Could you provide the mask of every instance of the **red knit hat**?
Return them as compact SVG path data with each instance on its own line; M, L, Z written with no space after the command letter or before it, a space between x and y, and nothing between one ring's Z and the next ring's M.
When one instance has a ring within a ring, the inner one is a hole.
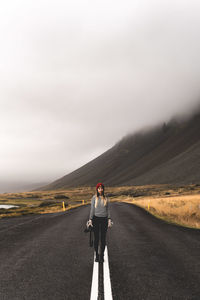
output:
M101 186L102 186L104 190L104 184L102 183L98 183L96 186L96 191L100 185Z

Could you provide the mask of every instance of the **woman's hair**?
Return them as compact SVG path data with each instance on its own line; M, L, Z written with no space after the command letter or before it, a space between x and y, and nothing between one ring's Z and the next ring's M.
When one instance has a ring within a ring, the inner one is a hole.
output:
M107 203L107 199L104 194L104 186L101 186L103 190L102 195L103 199L101 197L101 202L103 200L104 204L105 207ZM98 191L98 190L97 188L96 192L95 207L97 207L98 198L100 195Z

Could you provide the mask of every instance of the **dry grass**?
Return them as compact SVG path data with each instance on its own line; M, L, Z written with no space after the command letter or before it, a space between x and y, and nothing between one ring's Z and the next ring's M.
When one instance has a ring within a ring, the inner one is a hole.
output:
M184 195L180 196L162 197L144 197L138 200L127 198L125 201L132 203L144 208L156 216L168 221L189 227L200 228L200 195Z
M13 217L22 215L33 214L39 214L59 212L63 211L63 201L67 210L77 206L83 205L83 199L85 203L90 200L90 196L92 196L91 188L85 188L87 189L79 188L76 189L70 189L59 191L37 192L19 193L8 193L0 194L0 204L7 204L20 206L18 208L6 209L0 209L0 218L7 217Z

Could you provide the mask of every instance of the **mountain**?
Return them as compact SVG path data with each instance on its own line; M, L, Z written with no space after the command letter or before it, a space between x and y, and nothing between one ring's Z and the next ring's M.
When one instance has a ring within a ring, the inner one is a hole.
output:
M109 186L156 184L166 183L173 184L187 184L200 182L200 112L187 119L173 119L169 122L154 127L150 129L127 135L118 142L111 148L96 158L81 167L48 185L41 188L41 190L57 189L61 189L78 186L94 186L98 182L102 182Z

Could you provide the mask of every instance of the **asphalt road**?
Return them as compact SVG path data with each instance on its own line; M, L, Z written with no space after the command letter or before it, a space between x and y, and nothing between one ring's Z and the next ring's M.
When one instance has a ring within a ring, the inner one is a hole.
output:
M77 299L86 300L90 299L93 264L93 249L89 247L89 236L83 232L89 213L89 206L84 206L63 213L5 219L0 220L0 300L8 300L33 300L57 299L70 300ZM113 300L152 299L200 299L200 230L192 230L167 224L153 217L141 209L130 204L122 203L111 203L111 212L114 223L113 227L108 230L107 240Z
M115 224L108 235L108 245L110 264L111 281L114 299L156 299L173 299L186 300L193 299L200 300L200 230L194 230L168 224L152 216L141 208L128 204L119 203L112 206L112 216Z

